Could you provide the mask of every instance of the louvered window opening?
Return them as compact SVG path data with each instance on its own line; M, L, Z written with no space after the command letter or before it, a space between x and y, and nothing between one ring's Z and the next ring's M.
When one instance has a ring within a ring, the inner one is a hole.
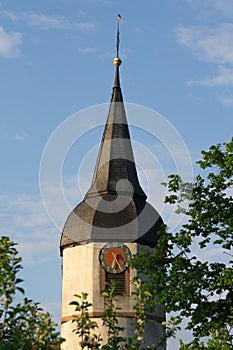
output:
M105 281L107 286L112 282L110 281L115 281L116 283L116 285L115 290L116 294L122 295L125 294L126 290L125 277L125 272L117 274L114 274L106 272Z

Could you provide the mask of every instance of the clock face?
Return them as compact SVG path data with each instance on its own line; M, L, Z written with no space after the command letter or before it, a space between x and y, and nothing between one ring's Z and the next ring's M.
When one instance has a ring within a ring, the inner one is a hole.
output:
M131 256L131 252L129 248L125 245L122 245L118 243L109 243L104 246L101 250L99 256L101 266L108 272L111 273L120 273L124 271L129 267Z

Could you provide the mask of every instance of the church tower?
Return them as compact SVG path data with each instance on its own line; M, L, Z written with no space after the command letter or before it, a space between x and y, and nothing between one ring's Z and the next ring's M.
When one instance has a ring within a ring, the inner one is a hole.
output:
M63 261L62 282L62 335L66 340L61 346L61 350L70 350L79 349L80 338L72 332L74 325L72 321L74 313L74 307L68 304L74 299L74 294L88 293L88 299L92 305L90 309L90 315L99 325L98 333L105 339L106 331L102 326L101 316L104 310L104 299L100 293L105 287L105 283L114 280L120 281L119 288L120 297L118 297L121 314L119 325L125 328L123 336L131 336L133 332L132 323L134 315L133 305L134 305L133 287L130 280L137 275L137 271L133 270L129 265L131 256L139 252L141 247L155 248L158 240L156 233L163 222L159 214L147 201L147 196L140 185L136 169L120 83L120 77L119 73L121 62L118 54L119 44L119 24L118 27L117 56L114 60L115 70L115 77L109 111L101 143L94 173L91 185L82 202L78 204L68 217L63 229L60 246ZM144 346L157 343L163 332L161 322L165 320L164 309L159 307L153 315L149 315L152 321L146 325Z

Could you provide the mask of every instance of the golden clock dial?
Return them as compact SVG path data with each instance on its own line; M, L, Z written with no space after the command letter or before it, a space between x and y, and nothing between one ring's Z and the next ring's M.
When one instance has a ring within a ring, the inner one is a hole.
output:
M108 272L111 273L120 273L124 271L129 267L131 256L131 252L129 248L125 245L114 243L109 243L104 246L101 250L99 256L101 266Z

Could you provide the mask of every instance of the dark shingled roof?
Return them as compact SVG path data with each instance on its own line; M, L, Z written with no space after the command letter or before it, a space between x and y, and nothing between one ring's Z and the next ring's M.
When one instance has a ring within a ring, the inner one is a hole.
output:
M140 185L137 174L123 100L120 84L119 73L119 65L116 70L112 96L107 120L98 156L91 186L84 199L72 212L65 223L61 239L61 251L66 246L72 244L80 244L88 242L135 242L153 247L157 244L157 237L156 233L163 222L156 210L146 201L147 197Z

